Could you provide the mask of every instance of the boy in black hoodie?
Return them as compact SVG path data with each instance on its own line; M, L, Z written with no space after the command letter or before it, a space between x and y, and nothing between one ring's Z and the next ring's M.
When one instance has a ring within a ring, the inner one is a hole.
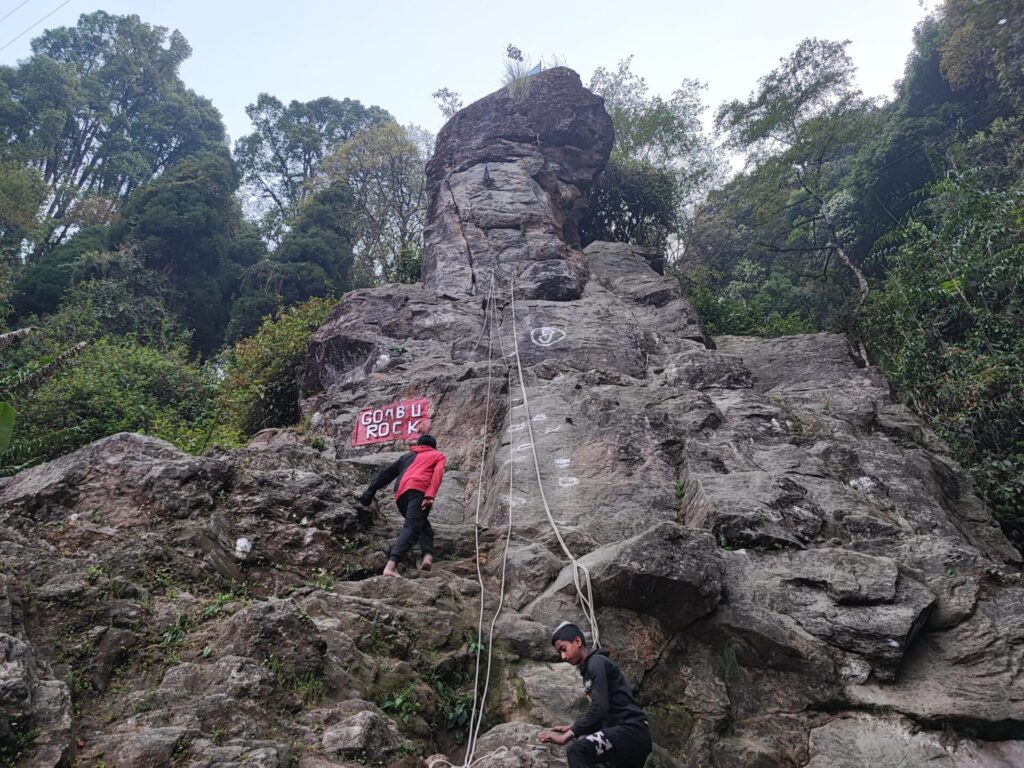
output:
M619 768L643 768L652 748L647 716L637 703L620 669L603 650L589 650L580 627L564 621L553 633L552 642L561 659L577 667L584 681L584 690L591 703L587 711L571 726L558 726L540 733L538 739L542 742L568 746L566 753L569 768L609 764Z

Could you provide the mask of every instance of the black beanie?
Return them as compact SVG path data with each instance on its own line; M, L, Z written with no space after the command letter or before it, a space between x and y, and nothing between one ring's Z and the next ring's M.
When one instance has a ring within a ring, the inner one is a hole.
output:
M435 449L437 448L437 443L434 437L430 435L422 435L417 439L416 445L425 445Z
M552 645L559 641L571 642L577 637L581 638L585 646L586 640L581 629L576 625L567 621L563 621L555 630L550 641Z

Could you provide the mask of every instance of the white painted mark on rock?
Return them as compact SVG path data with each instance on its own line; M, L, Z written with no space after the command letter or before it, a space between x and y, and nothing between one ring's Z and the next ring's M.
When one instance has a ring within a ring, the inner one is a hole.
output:
M243 537L236 539L234 553L236 558L241 559L245 559L252 549L252 543L250 539Z
M508 432L518 432L524 430L526 427L525 423L517 423L519 424L514 424L509 427Z
M524 451L531 447L532 443L527 441L519 444L515 449L515 452L519 452Z
M555 465L560 468L564 468L569 466L571 464L571 460L568 458L557 458L555 461Z
M531 342L538 346L545 347L549 347L561 341L566 337L566 332L556 327L542 326L531 331Z
M569 476L567 477L558 477L558 483L559 487L564 488L569 488L578 485L580 481L575 477Z
M545 414L541 413L533 416L532 419L535 422L541 422L546 421L548 417Z

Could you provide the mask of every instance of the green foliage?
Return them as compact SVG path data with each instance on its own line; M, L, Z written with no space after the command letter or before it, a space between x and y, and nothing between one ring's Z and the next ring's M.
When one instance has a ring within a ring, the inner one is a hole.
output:
M672 173L645 162L612 159L591 188L589 206L578 227L583 247L594 241L628 242L646 246L664 248L669 238L676 230L680 206L678 182Z
M127 337L103 336L81 353L73 367L48 380L35 391L12 400L19 414L19 432L35 436L43 441L31 455L3 456L7 471L29 463L55 458L101 437L123 431L146 432L157 437L176 438L168 424L201 420L211 410L216 381L213 371L189 362L186 349L182 346L160 349L140 345Z
M287 224L295 215L300 204L314 191L310 183L319 170L320 163L332 150L370 127L392 119L387 111L375 106L365 107L357 100L324 97L307 102L292 101L286 107L279 99L262 92L255 103L245 109L255 130L235 143L235 155L246 195L257 201L247 213L260 221L262 234L271 242L278 242L285 233Z
M697 203L721 176L722 162L701 124L701 114L705 108L699 95L704 86L696 80L685 80L668 100L649 94L645 80L631 71L631 57L620 62L616 71L597 68L590 81L590 89L602 96L615 129L615 141L609 165L592 192L590 207L581 226L581 237L585 243L598 239L634 242L662 247L688 218Z
M0 768L13 768L24 763L25 759L35 753L35 742L42 732L39 727L31 727L30 723L23 720L7 722L6 738L0 739Z
M403 724L407 724L417 713L421 707L415 692L414 684L410 683L400 691L387 692L378 703L381 710L398 718Z
M7 450L10 444L14 426L16 411L9 403L0 401L0 454Z
M705 109L701 96L704 85L697 80L685 79L668 100L649 94L646 80L631 71L632 56L618 63L616 71L597 68L591 78L589 88L604 98L606 108L613 121L616 136L611 159L672 172L678 184L677 196L680 203L689 206L695 203L720 174L720 162L702 126L701 115Z
M319 190L338 184L348 192L343 211L350 219L350 228L354 247L353 284L362 286L391 282L414 282L419 279L418 258L414 272L412 261L420 251L426 210L425 179L425 132L414 127L404 128L391 120L362 131L335 149L323 162L315 184ZM301 221L311 215L304 210Z
M146 267L166 276L174 290L167 302L192 332L192 348L208 355L219 347L228 322L230 298L237 290L243 266L256 260L263 249L259 249L254 259L244 248L231 248L230 244L235 232L242 228L241 215L234 197L237 181L227 150L220 148L188 157L168 169L164 174L143 186L130 197L112 234L114 245L131 243Z
M0 149L0 258L10 260L19 255L22 239L34 239L38 225L36 215L45 198L46 188L38 171L15 161L3 161L3 149Z
M228 339L236 341L254 333L262 319L282 307L291 307L314 297L324 297L343 293L352 287L353 246L358 237L354 223L352 191L344 183L332 183L302 203L292 227L276 250L247 270L241 284L241 292L232 311L228 329Z
M9 160L38 171L48 194L37 209L41 225L35 236L34 259L64 240L75 228L109 222L121 201L140 185L184 157L224 141L224 130L217 109L185 87L177 73L192 51L182 34L143 23L138 16L116 16L99 11L81 16L76 26L48 30L32 41L33 54L15 67L0 67L0 152Z
M754 196L756 230L751 233L765 249L800 260L807 268L826 271L833 258L841 261L858 283L853 308L855 312L869 292L868 282L851 256L850 246L856 240L857 228L853 197L846 182L848 162L871 120L871 106L854 86L854 66L845 49L849 43L808 39L804 41L772 71L758 80L758 89L745 100L735 100L720 107L716 119L717 129L727 135L727 146L745 152L752 171L749 189Z
M108 228L103 226L94 226L82 230L70 239L23 268L12 286L11 304L18 318L55 312L74 279L74 265L86 253L106 251Z
M335 302L327 298L314 298L300 305L282 310L276 318L266 318L255 335L238 343L228 354L223 386L219 399L223 421L227 428L248 436L267 427L292 425L298 421L299 378L310 336L324 321Z
M707 332L713 335L731 334L770 337L814 332L820 329L808 315L804 296L781 271L766 277L763 269L750 260L741 260L736 266L732 279L724 281L719 273L712 278L707 272L697 270L679 275L683 289L704 323Z
M461 689L443 680L432 680L431 686L439 698L440 704L439 710L442 720L439 724L453 735L457 743L461 744L465 742L469 735L469 728L474 703L472 693Z
M898 392L923 414L974 476L996 514L1018 544L1024 543L1024 427L1020 415L1024 410L1024 194L1024 175L1020 171L1020 124L1016 124L1016 141L1005 136L1006 126L999 126L968 144L950 176L932 187L929 203L897 232L896 244L884 253L888 279L869 305L861 328L870 350ZM1005 186L991 186L983 182L995 172L1015 166L1017 178Z
M278 685L284 690L298 698L304 705L309 706L319 703L326 694L326 682L322 677L311 671L305 672L298 671L274 655L264 661L268 669L273 675Z

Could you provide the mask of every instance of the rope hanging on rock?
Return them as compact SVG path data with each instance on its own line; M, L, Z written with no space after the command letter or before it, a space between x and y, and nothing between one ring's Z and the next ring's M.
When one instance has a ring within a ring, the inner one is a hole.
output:
M539 466L527 392L525 385L519 351L515 299L514 277L510 277L510 289L512 326L514 345L514 355L525 412L525 419L528 430L530 447L540 496L550 525L564 553L572 566L574 583L579 601L591 629L593 647L600 647L600 637L589 570L578 561L565 542L552 513L545 494Z
M505 545L503 549L498 601L489 626L483 690L480 690L480 678L486 591L480 560L480 515L483 499L483 476L487 453L487 435L490 422L490 403L493 357L493 336L495 324L494 277L493 271L486 299L484 327L473 348L477 349L485 331L488 337L487 378L485 401L485 416L482 430L474 531L477 575L480 594L473 704L464 761L457 765L443 758L432 760L428 767L472 768L484 760L509 752L504 746L479 757L475 754L485 709L491 671L495 627L503 606L507 567L507 558L513 525L514 460L509 456L508 512ZM513 413L516 406L510 401L513 385L511 362L514 362L519 384L539 494L550 525L573 570L573 578L577 596L590 628L594 647L601 647L589 570L577 560L567 545L554 518L544 490L536 448L528 396L519 352L515 297L514 277L510 277L510 298L514 347L512 357L506 352L498 328L498 340L508 376L509 408L509 428L513 427Z
M491 373L493 361L493 348L492 339L494 311L494 283L493 274L486 301L485 325L488 335L487 381L485 399L485 415L482 431L474 530L475 540L476 566L480 595L473 705L471 713L465 757L462 764L456 765L444 759L437 759L430 762L429 767L446 766L450 768L470 768L488 758L504 754L508 751L504 746L479 757L475 757L476 745L482 725L490 679L495 626L503 606L505 588L508 550L512 529L513 462L509 462L508 524L502 562L498 602L490 623L487 639L487 654L483 690L480 691L480 676L486 591L480 561L480 514L482 502L483 473L487 455L486 451L490 414ZM506 365L509 390L511 392L511 370L502 344L502 358ZM511 426L512 410L510 406L509 421ZM473 349L478 346L484 330Z

